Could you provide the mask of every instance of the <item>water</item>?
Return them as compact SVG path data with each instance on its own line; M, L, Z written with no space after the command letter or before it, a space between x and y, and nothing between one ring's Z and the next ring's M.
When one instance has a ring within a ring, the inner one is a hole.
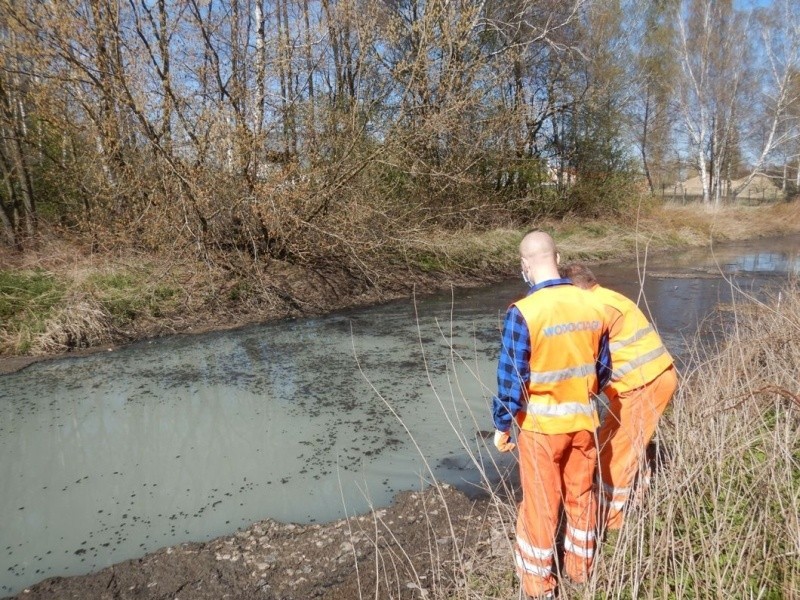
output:
M38 363L18 373L0 376L0 594L10 594L49 576L85 573L181 541L211 539L266 517L293 522L327 521L389 503L396 491L419 488L434 475L468 490L476 474L464 469L467 452L486 453L480 430L491 430L490 405L502 318L507 305L525 292L520 281L499 286L401 302L315 319L285 321L236 331L152 341L89 357ZM668 346L676 355L716 303L730 299L732 283L758 292L786 281L786 272L800 273L800 236L723 247L650 258L643 269L630 264L596 267L601 282L636 298L640 291Z

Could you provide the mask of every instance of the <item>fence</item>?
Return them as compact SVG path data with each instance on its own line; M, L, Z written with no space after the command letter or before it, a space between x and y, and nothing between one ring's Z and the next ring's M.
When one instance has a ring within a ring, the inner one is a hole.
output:
M752 190L745 190L738 194L726 194L721 196L721 203L728 205L757 205L781 202L788 199L787 194L783 191L777 188L772 189ZM671 202L680 204L703 203L703 193L679 191L664 186L662 189L661 197L664 202Z

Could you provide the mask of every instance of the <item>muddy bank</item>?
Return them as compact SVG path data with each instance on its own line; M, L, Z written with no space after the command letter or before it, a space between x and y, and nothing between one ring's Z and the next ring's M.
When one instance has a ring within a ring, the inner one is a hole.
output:
M87 347L71 347L46 353L14 356L0 355L0 375L14 372L41 361L86 356L102 352L111 352L127 344L166 336L183 335L194 335L216 331L234 330L243 327L286 319L307 318L328 314L336 311L366 307L413 296L423 296L454 288L478 287L501 281L514 275L513 268L503 270L494 268L486 272L476 272L471 275L415 272L392 277L378 286L367 288L351 287L347 280L324 281L319 274L309 273L305 276L282 282L282 288L291 289L291 295L304 298L302 305L288 300L279 303L267 302L242 307L226 304L218 294L205 304L179 313L165 315L159 319L143 319L124 328L109 327L107 333Z
M187 543L162 549L133 560L125 561L89 575L50 578L22 591L14 599L55 599L64 600L187 599L191 600L254 599L297 600L311 598L346 600L362 597L420 598L458 584L475 560L509 553L510 541L489 499L472 500L445 484L438 489L400 493L392 507L323 525L296 525L264 520L232 535L200 543Z
M481 286L517 275L517 244L525 229L472 230L431 232L370 256L359 257L359 268L355 270L335 261L299 265L273 260L246 268L197 262L196 257L145 255L131 249L100 255L76 241L53 239L43 243L40 249L20 255L0 249L0 270L11 274L37 271L53 278L53 285L64 293L60 301L40 314L33 310L22 311L0 327L0 374L13 371L44 358L78 355L140 340L170 335L202 333L288 318L309 317L457 287ZM564 259L598 263L719 242L785 235L800 231L800 202L758 207L730 207L711 212L698 207L661 207L638 214L635 221L571 219L534 223L554 236Z

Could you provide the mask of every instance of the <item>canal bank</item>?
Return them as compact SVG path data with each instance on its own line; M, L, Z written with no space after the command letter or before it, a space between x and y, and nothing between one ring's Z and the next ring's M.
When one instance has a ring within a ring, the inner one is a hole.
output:
M170 256L151 255L137 248L98 252L89 243L55 237L42 239L39 248L20 254L0 248L0 312L5 316L0 325L0 374L13 371L44 358L106 351L134 341L178 334L194 334L289 318L302 318L454 288L475 287L508 279L517 274L517 245L524 229L498 228L489 230L419 231L417 236L388 240L377 249L361 258L359 271L341 271L336 264L294 264L279 260L262 260L243 270L215 265L180 252ZM649 255L731 241L785 235L800 231L800 201L773 205L727 207L711 212L700 206L655 206L613 219L589 219L576 217L530 222L530 226L548 231L554 236L565 260L578 259L595 263L633 258L644 261Z

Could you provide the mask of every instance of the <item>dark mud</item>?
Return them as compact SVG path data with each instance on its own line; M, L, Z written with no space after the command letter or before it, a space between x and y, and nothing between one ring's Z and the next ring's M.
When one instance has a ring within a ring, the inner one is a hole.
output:
M258 522L235 534L200 543L186 543L162 549L139 558L123 562L88 575L50 578L20 592L15 599L125 600L130 599L165 600L259 599L292 600L323 598L330 600L352 600L358 598L429 598L431 593L457 587L474 559L508 552L510 543L487 499L472 500L446 484L442 488L400 493L392 507L323 525L284 524L269 520Z

